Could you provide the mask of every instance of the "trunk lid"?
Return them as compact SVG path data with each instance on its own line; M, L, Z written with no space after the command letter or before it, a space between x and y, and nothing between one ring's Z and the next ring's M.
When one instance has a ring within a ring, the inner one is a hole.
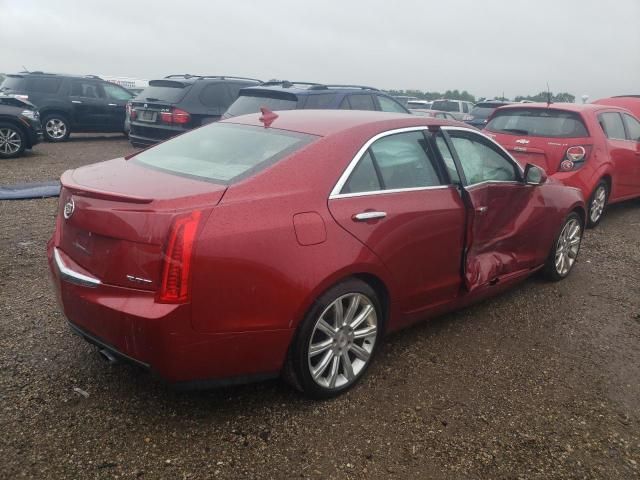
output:
M163 248L176 215L198 208L205 218L213 207L218 204L226 190L226 186L173 175L134 164L122 158L65 172L61 179L62 187L60 198L56 244L68 256L79 265L106 284L148 290L156 290L160 284Z

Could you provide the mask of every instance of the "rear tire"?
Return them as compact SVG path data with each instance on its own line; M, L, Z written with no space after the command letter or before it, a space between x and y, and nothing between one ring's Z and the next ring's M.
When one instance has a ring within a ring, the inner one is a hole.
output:
M600 222L604 214L606 208L609 195L609 187L607 181L601 180L597 185L589 199L587 219L587 228L595 228Z
M311 398L324 399L335 397L349 390L362 378L373 359L381 337L383 317L379 300L374 290L365 282L355 279L350 279L334 286L319 297L305 316L291 345L283 377L296 388Z
M583 223L581 218L575 211L568 215L563 224L559 234L556 238L550 251L544 267L545 276L552 281L558 281L567 277L571 271L574 265L579 252L582 238L583 228Z
M26 136L23 130L10 123L2 122L0 125L0 159L6 159L18 157L23 153L26 147Z
M64 115L56 113L45 114L42 122L45 139L50 142L62 142L67 140L71 132L69 123L67 119Z

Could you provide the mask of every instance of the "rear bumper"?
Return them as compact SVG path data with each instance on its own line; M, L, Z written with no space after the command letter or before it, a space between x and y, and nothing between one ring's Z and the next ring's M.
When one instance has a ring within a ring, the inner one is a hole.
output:
M156 303L154 292L105 285L84 271L50 241L48 245L48 259L53 282L61 307L73 330L88 341L108 350L118 358L140 365L168 383L184 388L199 388L240 383L277 376L281 370L293 333L292 329L279 330L205 334L193 330L191 324L191 306L187 304L174 305Z

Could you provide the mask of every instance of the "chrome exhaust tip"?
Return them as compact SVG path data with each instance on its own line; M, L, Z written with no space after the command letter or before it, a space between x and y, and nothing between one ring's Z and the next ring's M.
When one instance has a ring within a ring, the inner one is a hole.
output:
M109 350L105 349L101 349L97 352L111 365L118 364L118 360Z

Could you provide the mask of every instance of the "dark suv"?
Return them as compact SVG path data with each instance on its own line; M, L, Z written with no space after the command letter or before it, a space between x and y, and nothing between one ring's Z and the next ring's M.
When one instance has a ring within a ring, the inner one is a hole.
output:
M85 76L77 76L36 72L22 72L18 74L9 74L0 85L0 93L10 94L27 99L39 108L45 139L54 142L65 141L72 132L124 132L124 125L126 104L133 96L128 90L93 75Z
M329 109L372 110L405 113L410 114L409 110L392 97L373 87L350 85L329 85L305 82L271 81L258 86L245 88L240 91L240 95L224 114L223 118L258 112L261 107L265 107L272 111L298 109Z
M130 102L128 109L129 136L131 144L136 147L145 147L165 140L183 132L220 119L222 115L238 96L239 92L242 88L260 84L260 80L239 77L223 76L171 75L162 79L150 81L148 86Z
M25 149L30 149L40 141L42 134L41 126L39 118L39 113L35 106L28 101L0 94L0 159L11 158L21 155Z

